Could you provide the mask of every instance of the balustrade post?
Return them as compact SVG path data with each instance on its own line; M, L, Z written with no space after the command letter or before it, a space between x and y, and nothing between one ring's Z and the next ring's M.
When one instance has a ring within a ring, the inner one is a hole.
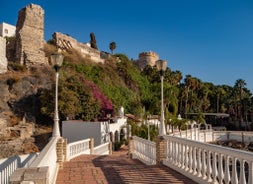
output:
M249 168L249 172L248 183L253 183L253 161L249 161L251 162L248 162Z
M222 183L222 182L224 178L223 163L223 154L220 153L218 158L219 158L218 164L219 162L218 173L218 177L220 182L218 183Z
M188 146L189 145L185 144L184 156L185 158L184 159L184 163L185 167L184 170L187 171L188 171L189 167L188 162L189 164L189 159L188 150Z
M212 174L214 183L217 183L217 177L218 173L217 168L217 153L215 152L213 152L212 163L213 168L212 169Z
M202 161L201 159L202 165L202 179L205 180L207 178L206 173L207 168L206 163L206 151L204 148L202 151Z
M246 184L245 173L245 163L244 159L241 159L240 162L240 174L239 181L240 179L239 183L242 184Z
M226 184L229 184L231 179L230 174L229 166L230 162L230 157L227 155L225 159L225 173L224 180Z
M108 145L109 153L110 156L112 153L112 142L110 141Z
M192 162L193 164L192 157L192 153L193 149L192 151L192 146L189 146L189 153L188 151L189 157L189 164L188 162L189 168L189 173L192 173L193 172L192 167L193 169L193 165Z
M181 145L181 161L180 159L181 164L181 168L184 169L185 168L184 161L184 148L185 146L182 142Z
M211 151L207 151L207 181L210 182L212 181L211 175L212 175L211 160Z
M196 175L197 173L196 168L197 170L197 161L196 157L197 151L197 149L194 145L193 150L193 175Z
M158 136L156 140L156 164L158 165L162 165L162 161L166 158L166 141L163 136Z
M129 144L129 150L128 155L129 153L130 158L133 158L134 148L134 141L132 137L129 137L129 141L128 146Z
M57 162L58 163L60 168L64 167L63 166L63 163L65 159L64 154L64 150L63 152L64 148L63 149L64 145L64 140L63 138L59 138L56 145Z
M232 184L238 184L237 168L236 165L237 159L238 158L234 157L232 159L232 179L231 177Z
M90 153L91 155L94 154L94 138L90 138L89 146L90 150Z
M63 145L63 149L64 161L67 161L67 139L62 139L64 140Z

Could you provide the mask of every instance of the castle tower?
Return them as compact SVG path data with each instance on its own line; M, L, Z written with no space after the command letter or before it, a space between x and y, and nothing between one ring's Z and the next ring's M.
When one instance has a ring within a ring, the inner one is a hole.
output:
M24 8L19 11L18 19L16 27L16 38L15 49L16 55L15 53L16 59L15 57L16 62L20 63L20 64L29 66L29 65L37 63L47 63L47 59L45 58L45 54L43 50L44 44L44 11L39 5L31 4Z
M159 60L159 55L157 53L150 51L148 52L143 52L139 54L139 58L137 62L140 69L143 69L146 65L150 65L151 67L155 66L157 60Z

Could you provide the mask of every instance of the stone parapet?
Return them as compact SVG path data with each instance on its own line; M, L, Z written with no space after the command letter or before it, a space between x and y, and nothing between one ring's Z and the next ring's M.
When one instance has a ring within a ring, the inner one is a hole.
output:
M88 44L81 43L79 42L75 39L68 35L60 33L61 32L56 32L53 34L53 38L57 47L63 50L69 51L67 50L73 49L77 50L82 56L87 58L97 63L104 63L104 58L103 60L100 56L100 51L90 47Z
M37 167L35 168L20 168L15 171L10 177L10 184L18 184L22 183L22 184L26 183L43 184L49 184L49 168L47 167L41 167L37 168Z

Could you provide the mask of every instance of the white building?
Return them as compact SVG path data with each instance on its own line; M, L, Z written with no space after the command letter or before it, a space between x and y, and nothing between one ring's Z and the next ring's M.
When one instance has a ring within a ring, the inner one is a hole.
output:
M15 36L16 27L14 26L3 22L3 23L0 24L0 36L4 37L8 36L7 37Z
M94 146L97 146L104 143L111 141L114 143L120 141L124 139L127 139L128 132L127 131L127 119L124 115L124 109L122 106L119 111L118 117L111 118L110 121L102 122L87 122L80 120L67 120L62 122L62 137L67 138L68 143L69 143L89 138L94 138Z
M108 122L87 122L80 120L68 120L62 122L62 137L67 138L67 142L69 143L85 139L90 138L94 138L94 145L95 147L104 143L109 142L109 127Z

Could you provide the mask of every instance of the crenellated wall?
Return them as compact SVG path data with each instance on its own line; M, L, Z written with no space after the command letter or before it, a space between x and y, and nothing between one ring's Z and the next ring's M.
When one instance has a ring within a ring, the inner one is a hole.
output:
M152 67L156 65L156 61L159 60L159 55L156 53L152 51L148 51L150 52L145 52L139 53L139 57L137 61L137 64L140 69L143 69L146 65L150 65Z

